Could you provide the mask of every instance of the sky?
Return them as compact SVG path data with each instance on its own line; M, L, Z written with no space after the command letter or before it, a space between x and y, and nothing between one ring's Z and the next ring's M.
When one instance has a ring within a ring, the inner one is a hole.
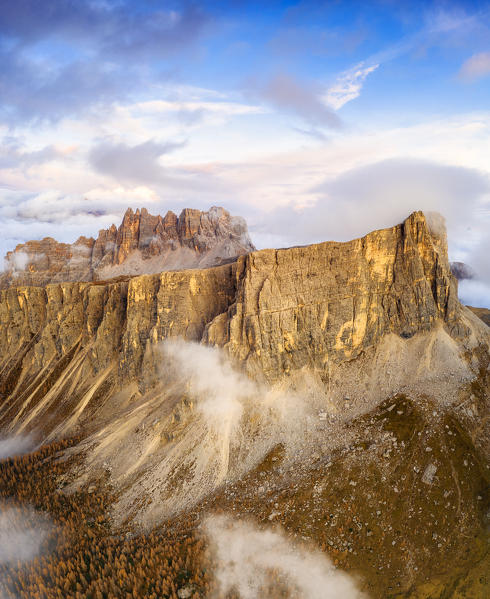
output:
M460 286L460 297L466 302L490 308L490 2L304 1L169 2L154 0L20 0L0 3L0 255L24 241L50 236L66 243L120 222L126 207L146 207L152 213L178 212L184 207L207 209L216 204L246 218L256 247L281 247L334 239L343 241L401 221L413 210L440 211L447 220L450 258L470 263L479 279Z

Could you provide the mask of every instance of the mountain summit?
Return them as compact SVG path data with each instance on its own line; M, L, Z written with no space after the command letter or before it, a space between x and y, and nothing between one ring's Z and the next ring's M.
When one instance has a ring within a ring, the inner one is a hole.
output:
M122 275L152 274L168 270L209 267L227 262L255 249L249 237L246 222L242 218L232 216L222 207L213 207L207 212L186 208L178 216L170 210L164 217L151 215L146 208L134 210L128 208L118 229L114 224L110 228L99 231L97 239L81 237L73 244L60 243L49 237L36 241L29 241L16 247L14 251L8 252L5 261L5 271L0 277L0 289L12 286L44 286L50 283L103 280Z

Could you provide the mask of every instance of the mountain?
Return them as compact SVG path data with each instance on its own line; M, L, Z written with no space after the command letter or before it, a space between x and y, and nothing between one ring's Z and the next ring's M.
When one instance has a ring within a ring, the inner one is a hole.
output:
M289 542L302 542L302 569L312 562L330 564L353 575L352 585L372 597L444 598L488 596L488 530L490 338L489 328L457 299L457 283L448 262L445 232L431 229L422 212L415 212L400 224L345 243L329 242L287 249L251 251L230 262L205 269L170 271L106 280L62 282L45 286L12 286L0 291L0 431L14 438L28 438L44 446L36 453L2 467L6 481L0 491L31 499L69 528L68 541L52 541L52 554L8 576L19 596L34 579L51 590L46 596L137 593L162 563L156 596L209 597L219 580L235 580L236 567L211 581L207 577L217 565L206 551L226 540L224 557L236 541L241 548L261 546L262 532L269 535L262 555L272 555L285 539L271 536L271 527L280 525ZM288 571L263 596L320 596L313 594L279 594L284 587L307 588ZM134 252L136 234L127 235L121 256ZM173 538L172 561L155 556ZM75 578L56 568L62 558ZM218 512L231 520L206 520ZM240 567L252 567L253 555Z
M255 249L249 238L245 221L241 218L232 216L222 208L213 207L207 212L185 208L178 217L170 210L164 217L151 215L145 208L135 211L128 209L119 228L113 225L108 229L99 231L97 239L81 237L73 244L60 243L49 237L40 240L18 245L14 251L8 252L5 261L5 271L0 277L0 289L10 286L44 286L51 283L74 281L90 281L113 278L118 276L160 272L166 270L207 267L220 264Z

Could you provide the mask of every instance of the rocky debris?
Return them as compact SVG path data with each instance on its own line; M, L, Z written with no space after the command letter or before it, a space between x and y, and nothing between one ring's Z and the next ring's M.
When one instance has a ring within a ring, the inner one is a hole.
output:
M424 483L429 485L432 484L435 475L437 471L437 467L434 463L429 463L426 468L421 479Z
M135 211L128 209L119 228L113 225L108 229L100 231L97 239L81 237L73 244L60 243L48 237L38 241L30 241L18 245L14 251L8 252L5 261L5 271L0 276L0 290L12 286L44 286L51 283L103 280L119 276L129 276L154 273L170 270L215 266L234 259L255 249L249 238L245 221L238 217L232 217L224 208L213 207L207 212L185 208L178 217L170 210L165 217L151 215L145 208Z

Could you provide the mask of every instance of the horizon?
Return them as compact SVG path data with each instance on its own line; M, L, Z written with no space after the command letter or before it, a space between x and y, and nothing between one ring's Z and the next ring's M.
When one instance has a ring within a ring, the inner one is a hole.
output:
M0 255L22 242L49 236L66 243L119 222L127 205L145 205L151 213L218 205L246 219L252 240L258 248L291 246L329 240L345 241L400 222L414 210L439 211L447 220L450 260L468 263L480 279L463 289L463 301L490 308L490 163L490 2L416 2L401 6L390 1L321 3L305 2L234 3L208 2L79 2L55 0L48 10L32 0L23 1L0 8L0 85L3 93L0 114Z

